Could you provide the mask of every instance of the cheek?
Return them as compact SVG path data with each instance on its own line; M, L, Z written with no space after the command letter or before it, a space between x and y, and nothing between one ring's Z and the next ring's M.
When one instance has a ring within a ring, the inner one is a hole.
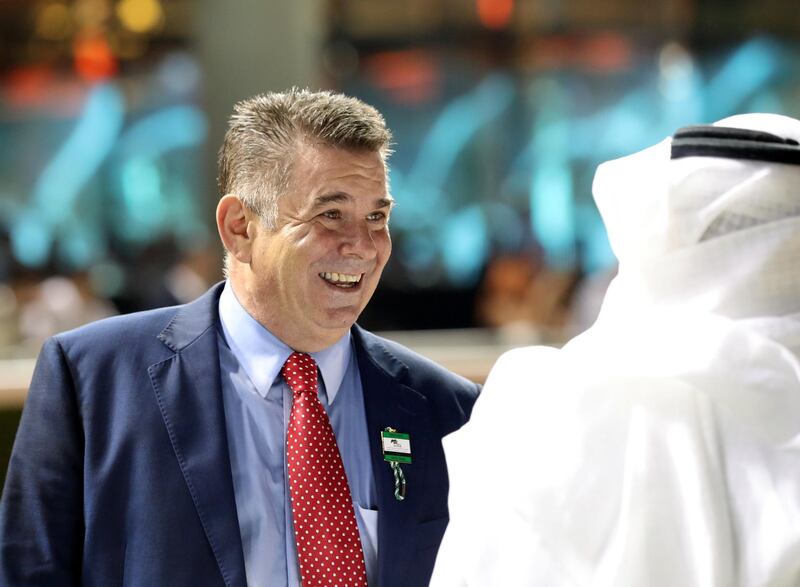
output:
M295 275L299 275L308 271L310 265L319 258L321 251L325 251L325 244L324 231L317 225L303 225L297 230L287 235L282 239L280 251L275 260L282 265L283 269Z
M382 265L385 265L391 255L392 249L392 243L389 231L386 229L379 234L374 240L374 241L379 252L379 256Z
M257 274L262 275L268 275L275 265L276 251L274 247L270 247L267 243L258 241L252 248L251 261L252 270Z
M312 262L323 259L337 252L341 239L340 235L335 231L327 228L320 223L316 223L308 233L302 239L297 242L297 253L298 257L302 257L308 262Z

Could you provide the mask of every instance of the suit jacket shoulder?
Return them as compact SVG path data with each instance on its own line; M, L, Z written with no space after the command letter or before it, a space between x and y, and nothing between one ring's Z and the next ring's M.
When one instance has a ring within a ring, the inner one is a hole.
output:
M81 363L87 360L92 361L95 366L116 357L114 361L118 363L120 358L124 357L125 362L157 362L160 356L169 355L169 349L158 343L156 337L169 323L177 311L177 307L153 310L111 317L82 326L76 329L55 335L52 339L66 354L69 360Z
M106 319L48 339L38 359L15 442L0 508L0 585L66 586L71 585L197 585L197 577L204 577L203 585L244 586L245 580L221 401L216 335L218 286L191 304Z
M443 436L461 427L469 418L473 406L482 387L458 375L400 344L376 335L356 326L352 331L358 347L361 346L375 366L381 369L401 383L423 395L430 405L435 419L441 426L440 432Z

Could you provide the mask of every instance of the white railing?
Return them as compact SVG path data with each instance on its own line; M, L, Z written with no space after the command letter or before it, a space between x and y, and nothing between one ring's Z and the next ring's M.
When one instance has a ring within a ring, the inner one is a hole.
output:
M497 358L504 352L514 347L541 343L543 338L532 331L521 332L493 331L482 329L464 329L459 330L403 331L381 332L381 336L400 343L456 373L476 382L483 382ZM35 358L10 358L0 360L0 409L5 408L21 407L24 402L35 364ZM548 341L552 344L558 341Z

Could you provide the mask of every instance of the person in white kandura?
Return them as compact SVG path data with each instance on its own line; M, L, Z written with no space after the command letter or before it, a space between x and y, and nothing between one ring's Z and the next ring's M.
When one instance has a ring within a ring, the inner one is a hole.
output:
M688 127L649 149L599 166L593 190L619 264L619 273L610 286L596 324L560 349L533 347L509 351L494 366L468 425L444 439L451 484L451 521L437 559L431 586L664 587L788 587L800 585L800 146L800 121L782 116L753 113L731 117L709 126Z

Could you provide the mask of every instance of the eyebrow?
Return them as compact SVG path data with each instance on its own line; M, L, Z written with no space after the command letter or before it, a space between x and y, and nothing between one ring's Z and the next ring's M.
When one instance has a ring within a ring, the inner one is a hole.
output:
M334 193L321 195L314 198L313 207L314 209L319 208L331 203L340 203L349 201L353 198L344 192L336 192ZM390 207L395 204L395 200L390 197L384 197L374 200L374 208L381 208Z

